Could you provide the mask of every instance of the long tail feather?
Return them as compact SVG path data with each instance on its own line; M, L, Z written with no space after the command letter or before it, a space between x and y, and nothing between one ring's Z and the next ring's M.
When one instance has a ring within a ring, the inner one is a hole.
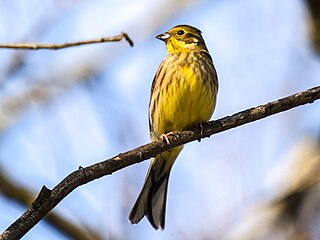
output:
M131 212L129 216L129 219L133 225L137 223L146 215L150 223L155 229L159 228L164 229L165 223L165 219L166 203L168 183L170 172L170 170L164 174L162 172L162 177L159 178L157 175L159 171L152 164L149 170L143 187L136 202L133 207Z
M165 152L152 159L143 187L130 213L129 218L132 224L136 224L145 216L147 217L151 225L156 229L164 229L165 225L165 220L166 204L168 184L171 169L175 160L182 149L182 147L178 147L173 149L169 152Z

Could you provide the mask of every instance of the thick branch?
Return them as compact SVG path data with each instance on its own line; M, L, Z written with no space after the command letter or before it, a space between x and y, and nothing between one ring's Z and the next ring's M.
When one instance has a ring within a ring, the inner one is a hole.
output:
M44 219L50 226L54 228L62 234L71 239L83 240L94 239L104 239L100 235L93 230L88 227L78 226L69 221L57 213L50 212ZM0 170L0 192L3 196L8 198L8 199L17 203L25 208L29 207L33 200L34 200L35 194L27 190L23 187L18 185L17 183L13 183L9 178L4 172Z
M114 157L84 168L81 167L69 175L64 179L55 187L51 191L44 186L39 195L27 211L0 235L0 239L17 239L22 237L44 217L51 210L65 197L78 187L91 181L113 173L125 167L138 163L155 156L160 153L182 144L210 136L217 133L246 124L301 105L314 102L316 100L320 99L320 86L275 101L228 116L221 119L203 124L202 129L195 128L168 136L170 144L160 140L155 141L132 150L125 153L121 153Z
M133 42L127 34L123 32L123 33L120 34L112 37L107 37L88 40L79 41L75 42L69 42L58 44L49 43L51 44L30 43L6 43L0 44L0 48L20 49L33 50L45 49L50 50L56 50L71 47L90 44L108 42L116 42L120 41L124 39L128 42L131 47L133 47L134 43Z

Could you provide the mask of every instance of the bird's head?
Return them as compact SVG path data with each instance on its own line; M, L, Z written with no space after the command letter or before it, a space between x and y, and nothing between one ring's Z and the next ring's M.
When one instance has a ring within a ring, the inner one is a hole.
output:
M166 32L158 35L155 37L165 42L168 50L168 53L181 53L186 52L186 53L194 51L207 51L204 40L203 39L200 30L194 27L187 25L177 25Z

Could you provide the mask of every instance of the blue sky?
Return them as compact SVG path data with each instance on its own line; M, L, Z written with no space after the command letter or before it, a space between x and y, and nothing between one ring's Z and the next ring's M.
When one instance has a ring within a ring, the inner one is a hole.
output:
M202 30L204 38L213 58L219 77L218 103L213 118L218 118L319 85L320 64L319 59L312 51L308 38L307 13L301 0L267 1L258 0L198 1L111 1L58 1L29 1L2 1L0 9L0 42L30 41L43 42L61 42L115 35L123 31L127 32L135 42L135 48L130 48L126 42L95 45L56 51L26 52L24 65L17 73L6 76L7 66L15 52L11 50L1 50L1 60L0 119L10 119L9 124L2 120L0 124L2 131L0 150L1 167L17 182L36 192L44 185L51 188L70 172L81 166L86 166L143 144L149 141L147 114L150 88L153 75L166 52L164 44L153 37L157 34L163 32L177 24L185 23L193 25ZM146 220L135 226L130 225L127 216L141 188L147 169L148 161L131 167L77 189L60 204L55 210L78 224L85 224L107 236L111 234L121 239L174 239L196 239L200 236L213 236L241 216L248 208L275 196L277 183L270 184L270 176L285 160L289 151L301 138L319 136L320 104L317 102L213 136L203 141L188 144L178 158L171 175L168 198L166 229L162 232L154 231ZM51 96L46 100L23 99L18 113L1 108L6 100L45 85L50 86L45 89ZM23 212L21 208L0 196L0 229L3 230ZM65 239L60 234L41 222L27 234L24 239Z

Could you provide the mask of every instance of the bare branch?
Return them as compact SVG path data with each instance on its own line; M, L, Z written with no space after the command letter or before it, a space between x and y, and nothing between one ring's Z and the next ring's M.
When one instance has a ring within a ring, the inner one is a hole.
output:
M84 168L81 167L70 174L51 190L43 186L39 195L27 211L0 235L0 239L18 239L23 236L33 227L60 202L69 194L78 187L91 181L113 173L121 169L140 162L155 156L160 153L175 147L192 141L211 136L211 135L255 121L298 106L313 102L320 99L320 86L313 88L278 100L225 117L221 119L203 124L202 128L198 127L190 130L181 132L168 136L170 143L166 145L166 142L159 140L149 143L127 152L121 153L114 157Z
M134 43L126 33L122 32L121 34L111 37L106 37L88 40L79 41L73 42L68 42L60 44L56 44L50 43L51 44L30 43L6 43L0 44L0 48L18 49L33 50L45 49L50 50L56 50L71 47L90 44L108 42L116 42L120 41L124 39L128 42L131 47L133 47Z
M100 235L93 230L88 228L89 227L78 226L72 223L57 213L53 212L49 212L44 219L45 223L46 222L52 227L53 227L62 234L69 238L74 239L82 240L95 239L104 239ZM23 187L11 181L8 176L6 176L4 172L0 170L0 192L3 196L8 198L9 200L13 201L26 208L31 204L34 199L35 194L27 190Z

